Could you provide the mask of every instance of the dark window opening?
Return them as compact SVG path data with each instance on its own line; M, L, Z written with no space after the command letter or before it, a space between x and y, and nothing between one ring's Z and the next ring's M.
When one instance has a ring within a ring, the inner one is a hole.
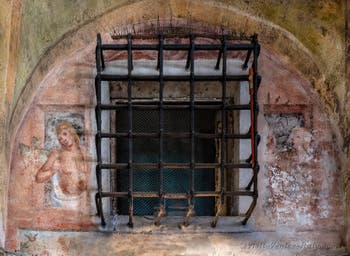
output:
M191 144L190 137L184 138L173 138L177 135L190 131L190 115L189 111L183 110L164 110L164 133L173 132L173 137L164 138L163 143L164 156L163 161L166 163L189 163L191 155ZM159 150L159 138L140 137L134 139L133 150L133 161L136 163L147 163L158 164ZM175 169L168 168L163 170L163 189L164 193L187 193L190 183L191 169ZM158 193L160 184L159 177L160 174L158 169L139 169L134 171L134 191L141 192L151 192ZM146 133L159 132L159 110L137 110L133 112L133 127L135 132ZM215 163L215 143L214 139L203 139L197 138L195 142L196 147L195 152L195 161L198 163ZM215 168L209 169L195 169L194 174L194 185L195 191L215 191ZM199 110L195 112L196 133L208 133L215 134L215 121L216 111L210 110ZM134 215L153 215L159 206L159 198L136 198L134 202ZM214 216L215 201L214 198L206 197L208 198L196 198L194 203L197 216ZM169 216L178 215L183 216L188 207L187 200L179 199L181 200L165 199L165 210ZM116 140L117 148L117 162L128 162L128 155L126 150L128 147L128 140L120 138ZM129 174L127 170L117 171L116 184L117 191L128 191L128 186ZM117 119L116 126L116 130L121 132L127 131L128 125L127 119L128 113L125 109L116 113ZM128 215L128 200L125 198L119 198L116 205L118 214L124 215Z

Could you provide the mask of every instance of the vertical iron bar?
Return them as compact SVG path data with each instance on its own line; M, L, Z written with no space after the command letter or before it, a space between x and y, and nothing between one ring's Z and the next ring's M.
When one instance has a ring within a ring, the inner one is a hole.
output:
M101 46L102 44L101 34L99 32L97 36L98 38L98 43L99 49L100 59L102 70L102 72L105 68L105 63L103 54L103 50Z
M163 100L164 83L163 78L163 43L164 43L162 34L160 34L159 39L159 62L160 60L159 67L159 118L159 127L160 131L159 138L159 147L160 175L160 195L163 196L163 141L164 125L164 121Z
M258 57L260 49L260 47L257 40L257 34L254 34L253 39L254 46L254 50L253 57L254 55L253 66L254 70L253 81L254 92L253 96L254 100L254 144L255 156L254 163L255 161L254 172L254 193L257 197L258 192L257 183L257 177L259 169L258 161L257 159L258 155L258 151L257 147L258 145L258 141L257 137L258 137L257 129L257 125L258 105L257 99L258 81Z
M222 55L222 49L220 49L219 52L217 60L215 67L216 70L219 70L220 66L220 62Z
M260 46L257 39L257 34L254 34L251 42L254 46L254 54L252 67L253 73L253 77L248 80L252 80L253 86L253 92L254 92L251 98L251 103L256 107L253 107L253 113L250 114L253 115L254 122L251 126L250 132L252 133L251 136L253 136L254 143L252 146L253 150L250 159L251 163L252 161L252 167L254 171L255 165L256 160L257 162L257 156L255 156L256 153L257 155L257 149L258 145L260 142L260 137L258 133L257 132L257 118L258 112L259 106L258 108L257 94L261 80L261 76L259 75L257 70L258 68L257 61L260 51ZM251 190L251 186L254 184L255 176L256 176L253 171L253 175L249 183L246 187L246 190ZM259 170L259 167L256 168ZM251 131L253 130L254 132ZM253 153L254 150L254 154Z
M101 49L101 58L102 70L106 69L105 68L105 64L103 52L102 47Z
M190 99L191 119L191 123L190 127L191 131L191 170L190 199L191 206L195 205L194 204L193 200L194 186L194 175L195 155L195 108L194 81L194 58L195 58L194 54L195 46L194 41L194 37L192 34L190 38L191 55L190 80Z
M195 151L195 108L194 81L194 49L195 51L194 35L190 34L190 51L188 55L189 56L190 56L189 62L190 68L190 109L191 113L190 120L191 148L190 172L190 188L188 201L189 207L186 214L185 220L183 224L184 226L188 226L189 224L189 218L195 215L194 208L194 196L193 198L194 190L194 179Z
M164 198L163 178L164 174L163 165L163 147L164 141L163 143L164 123L163 98L164 81L163 80L163 48L164 40L161 32L159 35L159 48L157 68L159 69L159 196L160 202L159 207L159 211L156 217L155 225L159 226L161 217L164 217L166 213L165 211Z
M222 46L223 63L222 66L222 100L221 121L222 125L221 126L221 154L220 159L221 157L220 170L220 184L221 190L220 197L220 201L216 214L212 223L212 227L216 227L217 222L220 214L223 208L224 203L225 199L224 195L225 193L225 157L226 149L225 151L226 145L225 141L226 121L226 83L227 55L227 39L226 35L223 35Z
M255 109L254 88L254 67L249 68L249 94L250 100L249 104L250 106L250 127L249 131L251 138L251 154L249 158L248 158L250 163L251 162L252 168L254 171L255 166L255 159L256 161L255 154L256 150L255 145L255 133L256 135L255 128L255 113L254 115ZM249 183L246 188L246 190L250 190L254 182L254 176L255 176L253 171L253 175Z
M128 225L129 227L133 227L133 131L133 123L132 100L132 83L131 79L132 63L132 41L131 34L128 34L128 158L129 186L128 190L129 196L128 194L129 200L129 220Z
M249 85L250 105L250 125L251 145L251 163L253 170L255 166L255 141L256 134L255 127L255 107L256 109L254 95L255 94L254 89L254 69L253 67L249 69Z
M225 179L225 166L224 166L226 159L225 160L226 146L226 138L225 140L226 132L226 79L227 57L227 39L225 34L223 37L223 55L222 76L222 110L221 117L222 121L221 148L221 169L220 167L221 175L221 205L224 205Z
M96 105L95 111L97 123L97 133L95 139L97 155L96 177L98 186L98 190L96 200L96 202L98 202L97 208L97 212L101 219L101 225L104 226L106 225L103 212L102 201L102 185L101 168L102 164L101 151L101 111L100 107L101 103L101 83L100 74L98 74L95 79L95 86L97 102L97 107Z
M244 63L242 66L242 69L246 69L248 66L248 64L252 51L253 50L249 49Z
M161 48L163 51L163 36L161 32L159 35L159 45L158 52L157 65L156 69L158 70L160 69L161 61L162 56L160 55L164 53L162 52L161 54Z
M191 61L190 74L190 99L191 119L191 123L190 127L191 131L191 171L191 185L190 183L191 188L190 189L191 196L190 201L192 206L193 205L193 201L194 183L194 174L195 154L195 119L194 104L195 106L194 99L194 47L195 49L194 41L194 37L195 36L191 35L190 40L191 54L191 58L190 63Z
M102 56L100 55L102 55L101 42L101 36L99 32L97 35L97 43L95 53L96 66L97 74L100 74L102 70L101 63Z
M100 75L102 71L101 64L102 55L101 44L101 36L99 33L97 36L97 42L95 55L96 59L96 68L97 74L95 78L95 88L97 105L95 109L95 112L97 124L97 133L95 139L96 148L97 154L97 164L95 172L96 172L96 177L97 181L98 189L96 196L97 208L97 213L101 219L101 225L104 226L106 225L103 212L102 201L102 187L101 168L102 164L101 153L101 111L100 107L101 103L101 82Z
M117 192L118 190L118 168L114 169L114 175L111 175L111 188L113 188L113 192ZM113 216L117 215L118 211L118 198L114 198L114 197L111 199L112 203L112 212ZM114 150L114 162L117 163L118 161L118 154L117 156L118 148L118 138L115 138L114 143L115 141ZM117 127L118 114L117 111L111 112L114 113L114 132L116 133L118 132Z
M253 96L251 100L253 100L253 109L250 111L253 111L253 121L251 125L254 138L253 146L254 154L252 154L252 160L253 176L248 188L253 184L253 200L248 210L245 215L245 219L242 222L243 225L245 225L250 217L256 205L258 196L258 189L257 178L259 170L259 166L257 158L257 147L258 143L257 124L257 119L258 109L257 100L258 78L259 80L258 71L258 64L257 62L260 49L257 39L257 35L255 33L252 40L252 44L254 44L253 57L253 62L252 66L253 70Z
M189 69L191 64L191 61L193 57L192 54L193 54L192 47L192 41L191 41L193 36L191 33L190 38L190 46L188 50L188 53L186 63L185 69Z

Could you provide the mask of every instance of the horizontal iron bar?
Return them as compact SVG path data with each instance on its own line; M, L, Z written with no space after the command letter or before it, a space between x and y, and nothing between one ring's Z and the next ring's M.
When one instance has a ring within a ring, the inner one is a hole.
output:
M227 44L227 50L236 51L243 50L250 50L254 49L254 44ZM222 45L220 44L195 44L194 46L194 50L218 50L222 49ZM159 50L159 45L157 44L132 44L131 49L134 50ZM190 44L164 44L163 46L163 50L183 50L185 51L190 49ZM128 48L128 44L102 44L101 47L102 50L127 50Z
M128 75L105 74L101 74L100 77L101 81L128 81L129 79L135 81L159 81L159 75L132 75L128 76ZM224 78L223 77L222 75L194 75L193 77L194 81L220 81ZM190 75L163 75L163 80L166 81L190 81L191 79ZM226 81L249 81L249 76L247 75L229 75L225 76Z
M165 193L164 192L162 196L160 196L158 192L134 192L136 191L132 192L132 196L135 198L158 198L163 197L161 198L168 199L188 199L191 195L187 193ZM222 194L221 192L209 191L199 191L197 192L193 192L193 197L220 197ZM256 194L252 191L225 191L223 194L225 196L253 196ZM116 197L114 198L123 197L127 197L129 196L129 192L101 192L101 196L104 197Z
M123 108L127 108L129 104L125 103L118 103L116 104L99 104L98 107L102 110L117 110ZM194 108L197 109L218 109L218 110L222 109L222 104L220 103L215 104L217 105L211 105L207 104L203 105L199 102L197 103L196 101ZM163 104L163 108L166 109L190 109L190 105L179 105L171 103L168 103L164 102ZM152 105L148 105L137 103L136 104L138 105L132 105L132 108L137 109L159 109L159 104L154 104L156 103L152 102ZM227 110L247 110L251 109L249 104L244 104L242 105L233 105L225 106L226 111ZM199 104L201 105L196 105Z
M250 109L250 105L246 104L242 104L244 105L226 105L225 108L227 110L248 110ZM195 109L220 109L220 110L222 109L222 105L195 105Z
M191 168L191 164L189 163L163 163L162 166L163 169L189 169ZM128 167L130 165L127 163L110 163L112 164L107 164L97 165L97 168L101 170L102 169L123 169ZM160 166L159 165L158 163L133 163L131 164L133 169L156 169ZM220 167L221 165L220 163L194 163L193 166L194 169L208 169ZM223 167L240 168L252 168L252 165L249 163L226 163L222 165L225 166Z
M155 138L159 137L160 133L158 132L136 132L132 133L124 132L119 132L115 133L102 133L100 134L101 138L109 138L128 137L130 136L135 137L151 137ZM184 133L168 132L164 132L162 133L164 137L177 138L189 138L191 135L191 133ZM225 134L224 137L230 139L251 139L251 137L250 133L246 134ZM209 138L207 139L216 138L220 138L223 136L220 134L216 134L198 133L194 133L194 136L198 138Z
M188 209L188 205L187 207L185 206L167 206L166 208L169 210L174 210L183 211L187 211Z
M185 199L189 198L189 194L185 193L165 193L163 197L166 199Z
M132 196L135 198L157 198L159 197L159 193L157 192L134 192L136 191L132 192ZM102 192L102 197L127 197L131 194L128 192Z
M254 192L252 191L247 191L243 190L241 191L226 191L222 194L225 196L253 196L254 194ZM221 196L221 191L219 192L205 192L201 191L203 192L194 192L193 196L194 195L196 197L212 197L216 196L217 197Z
M159 101L152 100L146 99L147 100L143 99L134 98L133 100L132 98L132 103L136 103L142 105L157 105L159 108ZM178 100L167 101L166 99L162 102L164 106L169 105L181 105L188 104L188 107L190 103L189 101L190 99L189 98L186 100L182 100L184 99ZM221 98L220 96L220 100L216 100L216 102L214 99L209 101L207 100L199 100L195 101L196 104L201 105L222 105ZM127 103L127 101L119 98L117 102L114 104L123 104Z
M185 39L191 36L195 38L208 38L216 40L221 38L224 36L229 40L240 41L241 44L244 41L248 41L252 43L258 42L256 41L258 40L251 41L253 40L255 35L249 35L241 34L239 35L235 34L231 34L213 33L207 32L193 33L189 31L185 30L181 31L166 31L160 32L155 31L151 32L148 31L146 35L145 33L139 34L133 34L132 37L133 40L137 39L146 40L158 40L160 34L158 33L162 33L163 38L165 39L174 38L181 38ZM115 35L111 35L111 38L115 40L124 39L126 39L128 35L127 34L123 34L119 35L113 34Z

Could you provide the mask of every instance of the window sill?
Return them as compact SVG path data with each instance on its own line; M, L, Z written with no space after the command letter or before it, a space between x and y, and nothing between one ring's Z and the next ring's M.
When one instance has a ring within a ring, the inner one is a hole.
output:
M186 227L181 225L181 229L179 224L183 223L185 217L175 216L165 217L161 219L161 226L154 226L154 216L134 216L133 219L134 227L132 228L128 227L127 222L128 224L129 217L125 215L120 215L116 217L106 218L106 227L99 226L99 230L105 232L139 233L146 233L155 234L172 232L170 233L247 233L255 231L249 224L243 226L241 223L244 217L236 217L226 216L220 217L215 228L210 227L214 217L194 217L190 218L190 225ZM99 217L97 221L99 223Z

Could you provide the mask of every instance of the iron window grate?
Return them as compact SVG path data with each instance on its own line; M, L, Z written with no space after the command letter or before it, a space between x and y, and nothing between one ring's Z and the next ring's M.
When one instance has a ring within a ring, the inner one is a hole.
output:
M115 44L102 44L100 35L98 33L96 51L96 69L95 86L97 103L95 109L97 125L96 144L97 161L96 170L96 177L98 190L95 196L96 206L102 225L106 225L103 209L103 198L114 198L127 201L128 207L122 211L129 214L129 227L133 227L134 206L142 199L150 201L152 206L157 205L154 224L159 225L162 217L167 214L166 200L183 200L188 202L183 206L185 213L183 225L189 225L191 217L195 215L196 199L205 198L211 198L217 200L218 204L214 208L212 226L216 227L226 196L248 196L253 198L242 224L246 224L256 205L258 195L257 182L257 176L259 169L257 158L257 148L259 141L259 136L257 132L257 117L258 113L257 92L261 79L258 73L258 59L260 48L256 35L252 35L250 43L243 43L231 42L228 36L222 35L221 44L195 44L196 35L188 35L189 44L165 44L166 35L159 34L157 43L151 44L135 44L131 35L127 35L127 43ZM158 75L139 75L133 74L133 54L135 50L151 51L158 50L157 67ZM164 74L164 57L162 53L166 50L179 50L188 51L185 68L190 71L188 75L174 75ZM101 143L104 138L123 138L127 149L127 156L124 162L102 162L102 147ZM199 50L211 51L215 50L219 52L214 69L219 69L222 60L222 71L220 75L198 75L195 71L195 53ZM219 162L196 162L196 141L200 138L221 140ZM251 154L247 161L242 163L233 163L226 160L226 146L228 139L249 139L251 146ZM136 138L152 138L158 141L158 161L149 162L135 161L133 152ZM227 112L238 110L250 110L250 128L248 134L236 134L226 132ZM221 131L208 133L196 131L196 116L200 110L215 110L220 112L222 127ZM189 146L188 161L166 162L164 144L169 138L176 139L187 139ZM228 190L225 186L225 171L229 168L244 168L253 170L253 175L248 185L243 189ZM194 84L198 81L217 81L221 83L221 99L214 101L201 102L195 100ZM127 98L114 104L102 102L102 93L103 81L127 81ZM250 104L234 104L227 102L227 81L249 81ZM189 81L189 100L184 102L171 102L164 99L164 85L165 81ZM134 81L157 81L159 85L159 97L157 101L140 101L132 96L132 87ZM106 51L127 51L127 74L109 73L103 72L105 68L104 53ZM170 110L184 110L189 112L189 124L188 131L176 132L165 131L165 112ZM126 131L105 132L102 128L102 111L122 111L126 114ZM214 188L208 191L196 191L196 174L198 170L215 169L220 173L219 190ZM246 57L241 69L247 69L249 61L252 57L252 63L248 74L227 74L227 55L228 51L246 51ZM141 110L157 111L158 130L149 131L135 130L134 114ZM187 190L181 191L166 191L165 177L170 170L188 170L186 176L188 180L186 184ZM102 172L116 170L128 178L122 182L124 187L120 190L104 191L102 181ZM144 191L138 187L137 173L140 169L158 175L157 191ZM142 211L139 206L136 210L136 214L148 213L152 210Z

